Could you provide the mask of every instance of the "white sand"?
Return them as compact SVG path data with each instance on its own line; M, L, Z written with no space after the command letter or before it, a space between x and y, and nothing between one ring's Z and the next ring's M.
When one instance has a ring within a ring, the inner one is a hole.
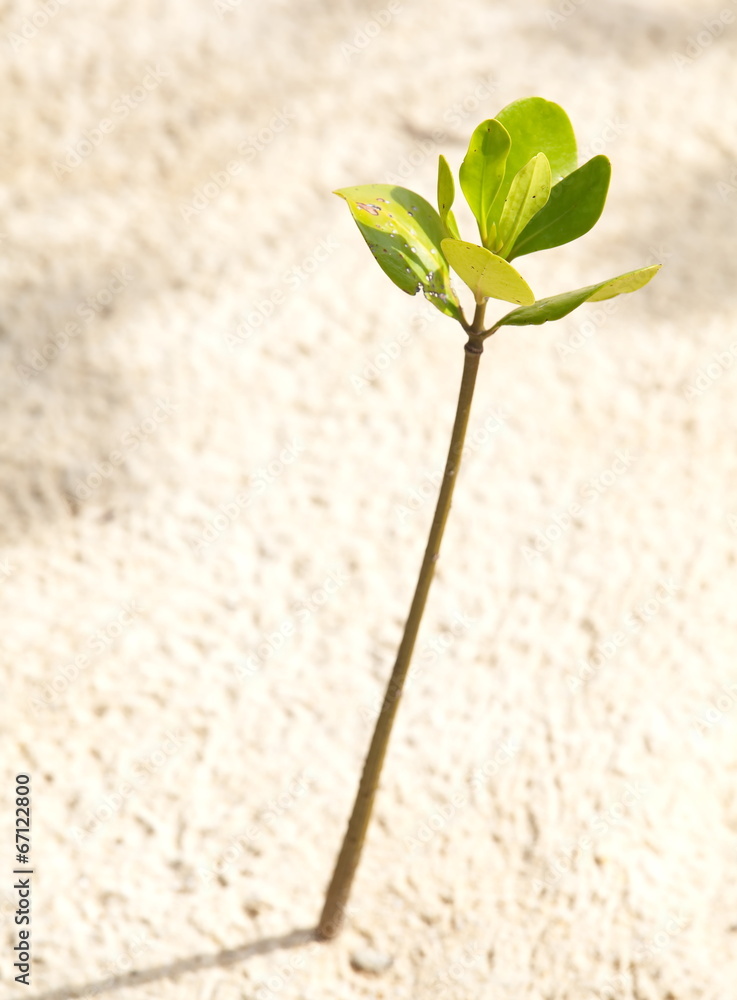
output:
M250 0L220 15L208 0L69 0L22 45L16 41L35 6L4 3L2 189L2 456L0 594L3 608L2 809L3 998L91 995L108 976L153 969L143 986L116 980L118 1000L445 998L452 1000L581 1000L606 995L643 1000L725 1000L737 973L737 694L725 695L701 735L695 723L737 679L735 636L737 374L735 24L684 65L674 59L720 6L662 1L509 4L402 0L384 29L361 49L379 4ZM438 151L457 169L473 126L528 93L559 101L570 113L584 150L609 154L615 173L601 223L582 243L518 262L540 296L662 260L667 266L647 290L541 328L501 331L484 355L471 424L475 447L463 471L418 649L416 677L402 705L346 932L336 943L219 955L315 925L371 732L371 709L389 674L432 515L432 499L402 518L399 509L443 464L461 371L463 335L452 321L394 288L374 264L335 188L408 172L406 184L432 199ZM33 776L33 988L12 983L12 776L25 769ZM374 978L351 969L350 953L366 946L395 957L391 969ZM234 673L271 633L294 630L246 679ZM360 392L352 379L403 336L399 356ZM273 302L273 315L233 349L225 341L260 304ZM565 527L546 553L530 561L523 550L558 517ZM71 322L69 344L36 373L27 369ZM55 170L85 133L98 142L70 171ZM591 657L600 664L573 693L568 680ZM219 514L218 538L199 552L195 542ZM629 455L627 469L609 476L618 452ZM49 708L32 704L57 682ZM597 645L620 642L597 661Z

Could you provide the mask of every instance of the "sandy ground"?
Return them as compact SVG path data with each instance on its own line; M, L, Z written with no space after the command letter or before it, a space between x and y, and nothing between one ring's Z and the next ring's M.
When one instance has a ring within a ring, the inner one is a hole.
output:
M2 604L2 999L114 996L122 1000L352 1000L358 998L477 1000L720 1000L732 995L737 967L737 692L734 581L737 544L735 215L737 208L736 3L639 2L421 2L49 0L2 4L1 329L0 600ZM540 328L501 331L482 358L469 449L344 936L327 947L307 943L348 817L378 698L389 673L433 512L433 480L445 457L463 356L458 325L393 287L374 264L334 187L398 179L432 199L438 151L457 169L473 126L528 93L559 101L571 114L585 156L605 151L615 168L606 213L585 241L519 263L541 297L660 260L665 268L647 290ZM29 772L33 790L33 985L14 983L13 777ZM394 959L377 977L353 970L350 955L369 946Z

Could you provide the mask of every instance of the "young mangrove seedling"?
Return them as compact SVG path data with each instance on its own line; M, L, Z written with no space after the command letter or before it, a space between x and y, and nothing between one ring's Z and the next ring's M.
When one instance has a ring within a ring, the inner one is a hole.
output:
M475 129L459 171L460 187L478 225L480 244L462 240L452 209L455 191L453 176L444 156L439 157L437 192L438 212L421 196L400 186L377 184L344 188L334 192L346 200L354 219L380 267L399 288L413 296L420 290L439 311L459 322L467 337L457 410L438 500L409 614L367 756L349 824L327 893L316 934L325 941L339 933L369 823L384 759L436 565L459 468L479 364L485 341L503 326L537 325L562 318L584 303L599 301L642 288L657 273L660 264L642 268L572 291L537 300L531 288L511 262L524 255L557 247L584 236L600 218L607 195L611 168L606 156L598 155L579 166L575 136L567 114L561 107L536 96L516 101ZM473 293L475 310L469 322L450 281L451 268ZM489 298L511 303L517 306L487 327L485 315Z

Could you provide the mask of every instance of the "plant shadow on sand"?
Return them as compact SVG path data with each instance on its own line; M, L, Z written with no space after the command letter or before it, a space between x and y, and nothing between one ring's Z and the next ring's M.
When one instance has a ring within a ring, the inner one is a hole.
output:
M283 935L267 937L239 947L209 954L200 954L145 969L135 970L76 986L62 986L30 996L28 1000L81 1000L128 988L138 987L161 980L176 978L185 974L201 970L227 967L254 957L301 946L316 941L316 927L296 930Z

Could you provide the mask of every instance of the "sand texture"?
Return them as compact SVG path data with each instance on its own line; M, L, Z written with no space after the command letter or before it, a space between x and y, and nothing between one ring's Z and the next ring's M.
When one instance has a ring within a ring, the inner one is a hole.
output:
M2 4L0 208L0 527L2 1000L100 997L134 1000L729 1000L737 980L737 447L737 283L734 266L737 213L737 3L595 0L573 2L270 0L37 0ZM580 242L516 262L540 298L659 261L665 266L647 290L581 309L556 324L500 331L483 355L463 469L343 936L327 946L309 942L336 855L421 561L455 408L465 338L455 322L393 286L375 265L336 188L370 182L402 183L434 201L438 152L457 170L473 128L514 99L537 93L570 113L584 158L603 151L614 163L609 201L599 225ZM14 983L14 776L32 775L32 987Z

